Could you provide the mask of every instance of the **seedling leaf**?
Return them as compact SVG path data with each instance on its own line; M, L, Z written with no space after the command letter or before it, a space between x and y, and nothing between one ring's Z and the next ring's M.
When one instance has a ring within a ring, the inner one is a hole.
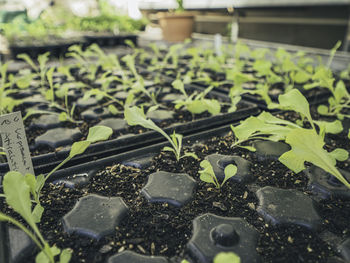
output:
M238 147L248 150L252 152L255 152L257 150L252 146L246 146L238 145Z
M32 212L32 215L35 221L35 223L39 223L41 220L42 215L44 211L44 208L39 204L37 204L34 208Z
M70 249L66 249L62 250L62 251L60 255L60 259L59 263L69 263L70 260L72 255L72 250Z
M174 149L170 147L166 146L163 148L163 151L167 151L174 152Z
M73 143L73 144L70 151L69 156L71 158L72 158L78 155L83 153L88 147L91 143L90 141L80 141Z
M68 116L66 112L61 112L59 115L59 121L64 122L68 120Z
M326 133L337 134L341 132L342 132L343 129L342 122L338 120L334 120L333 122L319 121L314 121L314 123L318 125L321 128L319 129L323 131Z
M102 126L95 126L91 128L90 127L88 135L86 140L90 142L90 143L94 143L94 142L106 140L112 135L113 131L110 127Z
M191 152L188 152L184 153L184 155L180 158L187 157L191 157L198 160L199 159L197 155L194 153Z
M28 54L22 53L24 54L21 54L17 55L17 59L18 58L23 60L29 64L37 73L38 71L39 70L37 66L33 61Z
M349 157L349 152L344 149L341 148L337 148L331 152L330 153L333 158L339 161L346 161Z
M279 96L278 101L279 99L280 106L284 109L288 110L292 110L296 112L301 114L306 117L313 127L313 123L309 108L309 104L305 97L303 96L299 90L295 89L294 89L284 94Z
M146 117L142 109L139 108L134 106L135 107L129 107L125 108L124 115L125 118L128 124L132 126L139 125L140 125L146 128L154 130L158 130L160 128L156 126L152 120L148 119L146 119Z
M120 114L121 113L115 106L111 104L111 105L108 106L108 108L109 112L110 112L114 115Z
M10 171L4 176L3 181L3 188L6 199L7 204L13 208L16 212L20 214L33 229L36 228L35 224L35 220L32 215L31 206L30 192L30 188L26 182L25 177L20 173L16 171Z
M213 263L241 263L241 261L240 257L236 254L232 252L222 252L218 254L217 254L214 259Z
M309 162L321 168L327 172L333 175L340 181L350 189L350 185L347 181L341 174L335 166L336 164L336 159L329 153L323 148L324 144L323 138L319 135L313 130L300 128L292 130L286 137L286 142L290 145L292 149L281 156L279 160L292 170L296 172L300 172L302 167L301 164L301 160ZM299 161L293 161L292 162L293 158Z
M296 173L298 173L304 170L305 168L304 164L305 160L303 158L299 158L293 151L290 151L286 152L279 157L279 161L287 167Z
M317 109L318 113L322 115L327 115L328 113L328 107L324 105L319 105Z
M226 166L224 170L225 177L222 183L221 182L221 186L225 184L225 182L231 178L232 177L236 175L237 171L237 166L232 164L230 164Z

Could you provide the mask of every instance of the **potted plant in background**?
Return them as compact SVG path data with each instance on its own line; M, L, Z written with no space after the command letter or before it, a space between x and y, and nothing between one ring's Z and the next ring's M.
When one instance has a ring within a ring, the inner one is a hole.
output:
M175 12L162 12L158 14L159 19L159 23L162 29L163 33L163 39L170 42L179 42L183 41L188 38L190 38L193 31L194 20L194 16L192 13L186 12L183 6L183 0L176 0L178 6Z

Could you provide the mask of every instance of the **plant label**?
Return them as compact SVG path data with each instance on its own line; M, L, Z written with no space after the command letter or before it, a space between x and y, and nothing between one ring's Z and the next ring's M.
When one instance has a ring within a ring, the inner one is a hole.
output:
M11 171L18 171L24 175L28 173L34 174L34 171L27 140L23 122L22 117L20 112L9 113L11 114L0 115L0 133L2 144L2 146L5 150L9 166Z
M222 56L222 49L221 51L222 45L222 36L219 34L215 34L214 41L215 51L216 55L220 56L221 54Z

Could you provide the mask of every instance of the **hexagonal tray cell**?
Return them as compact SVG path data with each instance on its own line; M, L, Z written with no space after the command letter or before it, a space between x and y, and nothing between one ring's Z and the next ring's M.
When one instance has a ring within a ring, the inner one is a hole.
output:
M147 184L142 188L141 193L151 202L156 202L167 203L175 206L180 207L191 200L195 186L196 186L196 182L193 178L186 174L176 173L172 173L161 171L157 172L149 175Z
M121 197L105 197L93 194L89 194L89 195L82 197L76 204L72 210L63 217L63 225L66 232L70 234L74 233L92 238L98 240L114 231L115 229L126 216L128 208Z
M256 193L259 200L259 205L256 211L267 221L274 225L289 224L295 224L307 227L308 228L316 230L321 226L322 220L315 207L315 202L308 196L294 189L281 189L268 186L260 189Z
M256 251L256 247L258 239L258 232L243 219L239 218L221 217L209 213L198 217L193 220L193 235L187 245L187 249L196 262L206 263L210 263L219 252L234 252L245 262L260 262L260 258Z
M312 166L306 170L305 173L309 178L308 187L309 190L316 195L320 196L322 198L331 198L350 199L350 190L344 185L336 178L330 174L319 168L315 166ZM340 171L345 178L349 181L350 179L350 172L340 169Z

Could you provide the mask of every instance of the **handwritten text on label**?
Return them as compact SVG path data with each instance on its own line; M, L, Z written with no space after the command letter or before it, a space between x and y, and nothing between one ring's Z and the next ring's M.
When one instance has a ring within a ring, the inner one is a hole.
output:
M29 173L34 174L34 172L31 158L22 118L20 111L0 116L0 133L2 141L2 147L5 148L6 154L8 161L9 166L11 171L17 171L23 174Z

